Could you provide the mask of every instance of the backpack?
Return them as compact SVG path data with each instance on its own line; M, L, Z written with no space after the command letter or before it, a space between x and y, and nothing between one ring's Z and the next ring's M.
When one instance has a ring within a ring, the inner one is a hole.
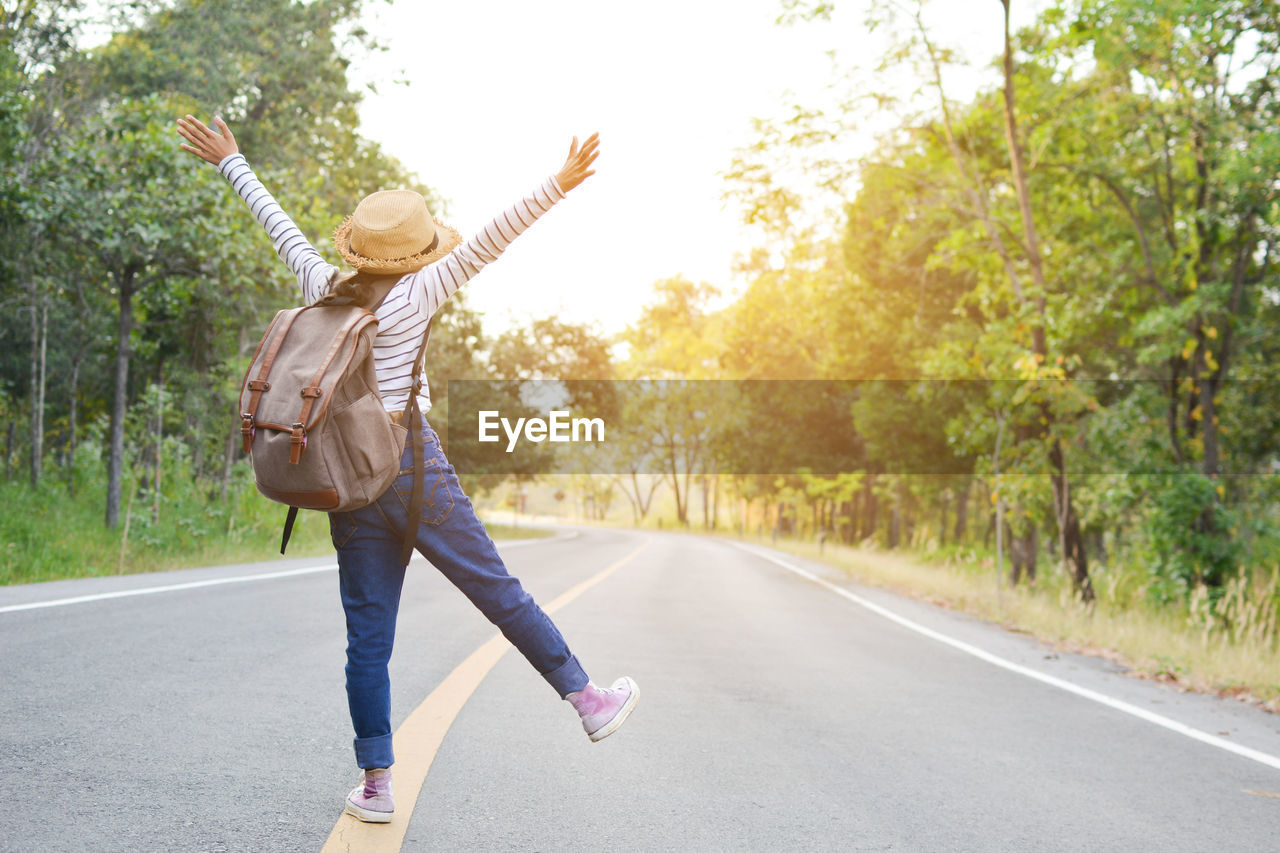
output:
M250 456L260 494L289 506L280 548L283 555L299 508L343 513L373 503L393 482L400 471L400 459L408 431L414 430L414 505L420 505L423 459L420 412L417 403L426 337L415 361L407 424L403 426L390 420L379 393L371 347L379 324L373 311L355 304L299 307L278 312L268 328L246 372L240 396L240 428L245 452ZM415 524L405 531L404 563L411 554Z

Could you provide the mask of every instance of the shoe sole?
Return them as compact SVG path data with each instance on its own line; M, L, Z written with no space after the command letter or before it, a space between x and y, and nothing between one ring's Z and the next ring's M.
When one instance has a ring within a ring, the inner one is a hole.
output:
M393 812L382 812L369 810L362 807L353 802L348 798L345 802L344 813L349 814L364 822L375 823L388 823L392 821ZM362 790L360 785L352 793L353 796L357 791Z
M631 690L629 698L614 718L595 732L588 734L591 742L598 742L616 731L625 721L637 704L639 696L639 691L637 683L628 676L623 679L629 685Z

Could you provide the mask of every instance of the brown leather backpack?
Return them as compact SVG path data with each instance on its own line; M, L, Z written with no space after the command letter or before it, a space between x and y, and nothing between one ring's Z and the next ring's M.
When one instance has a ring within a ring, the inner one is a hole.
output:
M246 373L240 397L241 428L244 450L251 457L258 489L264 496L290 506L282 537L281 554L286 550L298 508L340 513L370 504L389 488L400 471L400 457L409 429L421 434L421 416L416 401L426 344L425 337L416 360L407 423L404 427L391 421L380 397L371 349L379 321L371 310L356 305L315 305L279 311L265 334ZM405 563L411 552L414 525L406 533ZM420 468L421 442L415 440L415 468ZM416 472L414 492L421 492L421 470Z

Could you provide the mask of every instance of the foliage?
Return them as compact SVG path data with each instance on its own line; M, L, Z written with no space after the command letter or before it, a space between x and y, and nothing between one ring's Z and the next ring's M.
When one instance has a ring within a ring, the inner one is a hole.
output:
M235 128L243 149L305 230L322 235L366 193L385 184L417 185L401 166L355 132L359 95L346 82L350 52L373 47L352 24L362 4L356 0L242 2L230 0L89 4L61 2L7 4L0 25L0 73L7 83L0 104L0 207L4 249L0 267L0 339L5 342L0 381L30 426L17 450L29 460L35 485L52 436L69 482L75 482L76 444L104 412L111 415L110 439L97 445L107 456L106 502L108 527L118 523L126 495L126 459L146 437L129 435L128 412L151 382L163 387L172 403L155 430L182 437L197 476L215 476L228 488L238 453L229 441L236 386L259 330L276 309L295 300L296 285L270 249L271 242L214 170L179 151L172 121L180 114L221 112ZM80 48L84 25L114 26L114 34L98 48Z
M911 381L864 388L850 414L866 455L852 470L927 470L992 478L997 465L1014 526L1046 527L1045 542L1066 545L1063 500L1084 524L1072 558L1084 566L1084 542L1105 562L1128 558L1164 595L1185 596L1202 584L1219 590L1242 564L1267 556L1277 537L1254 502L1274 500L1268 478L1276 460L1272 371L1278 289L1273 257L1280 217L1275 75L1280 58L1277 3L1188 1L1152 5L1133 0L1081 0L1054 5L1014 38L1004 88L981 88L966 100L950 92L957 52L928 26L923 3L873 2L868 20L893 38L880 68L913 68L921 88L905 97L888 82L844 80L855 97L828 111L800 106L782 122L764 122L729 174L746 221L766 226L748 291L724 312L726 362L739 374L771 369L774 358L807 375ZM869 101L894 109L898 124L867 158L847 162L828 188L857 183L844 202L845 230L837 242L815 241L802 225L805 199L786 179L802 172L837 174L830 149ZM910 523L930 489L918 482L902 493L872 484L863 505L879 490ZM787 1L782 19L830 19L837 4ZM1025 158L1026 195L1021 194L1016 154ZM992 380L954 395L958 380ZM939 488L930 500L946 501L952 490Z
M152 521L142 467L126 470L126 481L136 483L127 541L120 530L105 530L100 521L100 494L105 485L105 468L97 458L103 448L93 440L83 445L73 483L52 483L37 491L19 483L0 483L0 496L7 506L21 506L23 511L0 513L0 584L26 583L71 577L86 577L260 560L278 552L283 513L279 505L262 500L254 488L251 470L243 463L234 470L225 499L218 485L206 479L191 479L191 459L173 455L162 480L164 509L159 522ZM290 557L326 553L330 548L324 517L304 512L290 543Z

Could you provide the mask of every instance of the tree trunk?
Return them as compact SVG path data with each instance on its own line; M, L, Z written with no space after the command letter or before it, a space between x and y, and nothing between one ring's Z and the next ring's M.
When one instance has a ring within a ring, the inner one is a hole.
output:
M630 482L629 486L623 478L615 476L614 481L632 506L633 512L633 523L638 526L646 517L651 505L654 493L661 481L650 478L647 491L641 487L637 472L633 470L629 472Z
M676 502L677 518L679 524L687 527L688 500L687 487L683 492L681 488L677 462L674 452L668 452L669 473Z
M1201 345L1196 357L1205 366L1207 373L1200 385L1200 402L1204 447L1202 473L1211 479L1217 480L1221 462L1220 431L1217 410L1219 392L1228 375L1233 356L1233 343L1237 327L1236 320L1244 305L1247 271L1252 248L1257 242L1254 228L1255 214L1249 213L1236 231L1236 248L1231 269L1232 284L1226 309L1226 317L1214 322L1214 327L1222 326L1216 369L1210 368L1209 359L1210 339L1200 327L1196 333ZM1198 170L1202 175L1202 185L1207 184L1207 176L1200 151L1202 144L1202 135L1198 132L1194 135L1197 151ZM1268 243L1267 252L1262 261L1262 270L1267 269L1272 244ZM1207 257L1208 241L1202 241L1202 256ZM1208 190L1206 185L1200 195L1207 195ZM1206 521L1212 526L1211 517ZM1205 276L1213 274L1207 270ZM1197 227L1203 227L1201 220Z
M862 522L859 534L859 539L864 540L875 535L878 523L878 501L873 490L875 475L869 473L864 481L863 495Z
M653 497L659 482L651 479L647 497L639 501L640 513L640 520L643 521L646 517L651 505ZM636 473L633 471L631 476L636 489L637 498L640 498L640 491Z
M1054 440L1050 452L1051 476L1059 525L1061 553L1068 570L1072 574L1073 588L1084 603L1094 602L1095 596L1088 570L1086 548L1065 472L1065 462L1061 442Z
M1003 572L1004 545L1008 538L1005 534L1006 526L1004 519L1004 506L1003 497L997 494L992 521L995 530L996 544L996 563L997 597L998 604L1000 603L1002 576ZM992 527L988 527L989 534Z
M945 547L947 543L947 516L949 497L949 492L943 489L940 493L940 520L939 537L940 547Z
M81 352L77 350L73 358L69 382L70 388L68 408L69 412L68 423L67 456L66 464L67 486L70 494L75 494L75 461L78 407L78 382L82 356Z
M1045 328L1046 298L1046 282L1037 231L1032 214L1031 199L1026 175L1024 154L1018 132L1010 23L1010 0L1001 0L1004 10L1004 48L1002 61L1005 128L1013 179L1019 206L1026 252L1036 290L1035 301L1038 318L1032 329L1033 352L1042 364L1048 356ZM1055 505L1061 508L1059 517L1063 532L1061 539L1064 560L1069 562L1075 592L1086 604L1094 601L1094 593L1089 579L1085 546L1079 534L1080 526L1071 497L1060 442L1054 437L1049 453ZM1042 413L1051 425L1047 407L1042 407Z
M1101 529L1094 529L1089 531L1086 535L1091 554L1092 552L1100 564L1105 567L1107 564L1107 555L1103 533Z
M1029 525L1027 532L1015 537L1009 534L1011 564L1010 575L1011 586L1016 586L1024 578L1030 583L1035 583L1037 567L1038 533L1036 525ZM1015 511L1015 515L1021 519L1026 515L1019 506Z
M898 547L901 539L902 521L902 502L900 488L894 496L891 514L888 544L889 549L894 549Z
M1216 396L1216 383L1206 379L1200 382L1200 390L1201 426L1204 446L1202 472L1211 479L1217 479L1220 461L1219 431L1217 427Z
M105 520L107 528L115 528L119 522L124 451L124 438L129 364L131 355L130 338L133 321L133 291L136 269L129 265L119 277L117 343L113 402L111 416L108 467L108 481Z
M632 495L629 490L624 487L622 491L633 511L633 526L638 526L640 521L639 510L636 500Z
M966 479L964 487L959 493L957 499L956 518L954 530L954 541L959 545L963 545L967 535L967 529L969 494L972 485L971 480Z
M221 480L220 501L225 505L228 499L229 483L237 449L241 446L241 437L239 425L232 425L228 431L226 440Z
M713 491L712 512L711 529L716 531L719 511L720 485L720 479L719 475L715 475L713 481Z
M204 472L204 452L203 437L199 419L190 414L185 419L185 431L188 435L190 440L192 476L193 480L197 482L202 479Z
M156 393L156 425L154 435L154 458L152 484L152 524L158 524L160 516L163 452L163 408L164 394L163 369L162 364L158 370L159 376Z
M904 479L899 479L896 487L895 504L901 507L900 540L906 547L911 547L915 542L916 520L916 509L914 497Z
M36 286L31 284L32 294L30 388L31 405L30 426L30 483L33 488L38 487L42 472L47 354L48 305L37 305L38 297Z
M1013 73L1012 43L1010 35L1010 0L1001 0L1004 10L1003 95L1006 140L1023 229L1024 246L1036 289L1035 303L1039 320L1032 328L1033 352L1043 357L1047 352L1044 321L1046 303L1045 278L1037 231L1032 214L1030 195L1026 177L1024 154L1019 136L1016 115L1016 94Z
M193 434L192 459L192 473L193 481L198 482L204 479L205 473L204 464L204 455L203 434L199 423L195 422L194 418L187 421Z
M13 449L15 437L15 433L16 425L12 418L8 423L5 460L5 476L6 480L10 479L12 475Z
M707 475L703 474L699 479L701 491L703 524L704 529L710 529L710 488Z

